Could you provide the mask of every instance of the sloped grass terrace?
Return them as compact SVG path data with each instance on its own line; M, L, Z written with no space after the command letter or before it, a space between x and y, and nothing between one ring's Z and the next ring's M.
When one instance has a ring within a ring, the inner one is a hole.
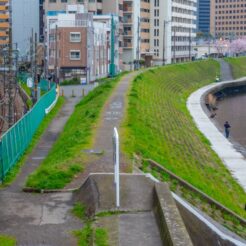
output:
M186 102L189 95L195 90L212 82L218 73L219 69L219 64L213 60L209 60L185 64L173 65L150 70L138 76L133 82L129 97L128 116L123 126L125 134L124 139L124 149L130 156L134 153L156 161L171 171L241 216L246 218L246 212L244 209L246 198L246 194L233 178L216 154L212 151L209 141L200 133L192 119L186 107Z
M246 75L246 58L245 56L243 57L229 58L225 58L225 61L229 63L231 65L233 77L235 79L242 77L245 77Z

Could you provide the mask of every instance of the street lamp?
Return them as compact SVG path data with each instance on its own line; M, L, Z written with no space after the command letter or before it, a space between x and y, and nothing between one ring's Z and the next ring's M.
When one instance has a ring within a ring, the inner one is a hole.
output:
M166 41L165 43L166 33L166 25L172 22L170 21L172 20L166 21L168 20L164 20L163 33L163 65L165 65L165 49Z

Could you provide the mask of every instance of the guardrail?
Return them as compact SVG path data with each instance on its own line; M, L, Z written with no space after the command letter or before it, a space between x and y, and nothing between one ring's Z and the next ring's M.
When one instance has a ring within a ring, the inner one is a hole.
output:
M5 177L8 172L18 161L25 151L29 145L36 131L46 114L46 109L50 107L56 99L56 87L53 83L51 90L44 94L31 110L27 113L1 137L0 142L0 181L3 181Z

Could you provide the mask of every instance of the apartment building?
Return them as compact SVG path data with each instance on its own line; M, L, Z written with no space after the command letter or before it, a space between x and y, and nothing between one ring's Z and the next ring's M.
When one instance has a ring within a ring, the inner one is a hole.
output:
M83 4L85 9L85 12L89 12L94 14L95 15L115 15L118 17L117 32L117 37L119 44L117 45L118 47L117 54L119 61L119 65L122 70L122 55L123 51L122 47L123 41L123 25L122 21L123 17L123 0L111 1L113 0L57 0L43 0L45 1L43 6L45 15L49 14L50 15L54 15L59 12L60 13L65 12L67 4L68 5L79 4Z
M114 70L113 72L117 72L119 68L118 63L118 58L114 49L118 50L118 40L111 36L111 32L117 28L112 28L112 23L117 25L118 18L107 15L93 16L93 13L84 13L84 5L67 5L65 13L58 13L57 15L47 16L47 32L46 36L47 62L49 73L53 73L62 80L74 76L82 78L86 78L87 81L93 81L102 77L106 77Z
M217 38L233 39L239 37L246 35L246 4L245 0L211 0L211 6L210 10L211 12L210 22L210 26L211 34Z
M123 42L123 62L126 64L131 65L131 69L132 68L135 61L140 59L140 5L140 0L124 0L123 7L123 25L124 29Z
M147 66L150 66L151 64L150 62L152 58L152 54L150 50L150 0L141 0L140 5L140 53L141 59L145 60Z
M195 0L171 0L163 1L159 0L151 1L150 18L150 50L154 53L153 60L154 64L158 65L167 64L178 62L182 62L191 60L195 55L192 48L195 44L194 39L196 35L196 30L197 26L196 23L197 5L196 7L197 1Z
M153 0L150 4L150 49L153 53L153 63L156 65L162 65L171 63L171 31L172 11L172 0L161 1L163 0Z
M172 28L172 47L171 49L172 53L171 57L173 63L178 62L182 62L189 61L193 59L195 55L195 53L192 47L196 46L195 40L197 28L197 0L172 0L172 20L171 24Z
M5 45L8 44L9 28L9 0L0 0L0 48Z

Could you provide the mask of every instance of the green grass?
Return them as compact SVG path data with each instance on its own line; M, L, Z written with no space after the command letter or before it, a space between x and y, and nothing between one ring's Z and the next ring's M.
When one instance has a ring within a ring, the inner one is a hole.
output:
M60 83L60 85L64 86L69 85L80 85L81 83L80 84L80 79L78 78L73 78L69 80L65 80Z
M75 204L72 210L72 214L82 220L83 220L86 218L85 211L86 213L86 209L85 205L82 205L84 204L78 202L78 203Z
M108 238L108 233L106 229L102 228L96 228L95 231L95 245L98 246L107 246L109 245Z
M92 245L93 230L90 224L86 224L85 227L80 230L73 231L73 235L77 238L77 245L80 246L87 246Z
M16 239L12 237L4 235L0 235L0 245L3 246L15 246L16 244Z
M43 189L57 189L62 188L72 180L76 174L83 171L84 165L85 154L82 150L89 148L92 144L94 130L99 119L100 113L107 99L113 90L113 89L122 76L122 74L112 79L107 79L86 96L80 103L76 105L74 112L66 124L63 131L53 146L47 157L35 172L29 176L25 186Z
M56 116L63 105L65 101L66 100L62 97L59 97L59 98L56 105L55 106L48 115L44 118L42 122L38 128L29 146L26 150L21 158L13 168L9 171L4 180L4 182L0 187L4 187L10 185L14 180L19 172L20 169L26 161L28 157L28 156L33 150L37 144L43 134L55 116Z
M109 245L108 238L108 233L106 229L102 228L97 228L93 229L93 228L91 225L91 223L87 223L83 228L79 230L73 231L73 235L77 238L77 245L80 246L87 246L91 245L100 246L107 246ZM92 243L93 241L94 243L94 244Z
M28 96L31 96L31 88L29 88L25 82L20 82L20 84L22 88L26 93Z
M225 58L225 61L229 63L231 65L233 77L235 79L246 76L246 57L238 57L236 58Z
M186 107L186 102L189 95L200 87L208 84L213 81L219 70L219 64L212 60L208 60L193 63L174 65L150 70L138 76L133 82L129 97L128 116L123 126L125 132L123 139L124 151L130 156L135 153L154 160L160 163L165 167L238 214L245 218L246 212L244 209L246 198L246 194L233 178L216 154L212 151L209 141L200 133L192 119Z

